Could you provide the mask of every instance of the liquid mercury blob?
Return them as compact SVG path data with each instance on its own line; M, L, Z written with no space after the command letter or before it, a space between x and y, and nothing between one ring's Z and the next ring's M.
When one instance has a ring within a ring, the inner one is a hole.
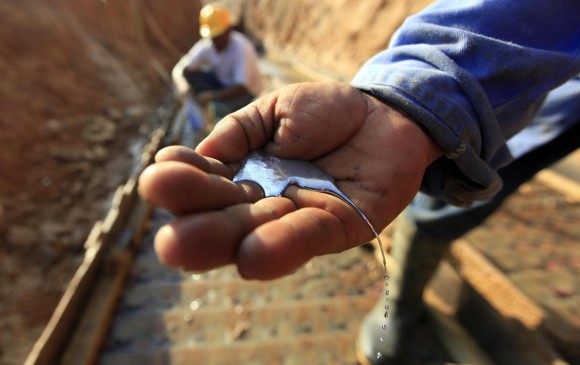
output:
M246 181L256 183L263 189L265 197L269 197L282 196L287 188L291 185L295 185L301 188L328 194L338 197L350 205L361 217L369 227L378 241L381 251L385 273L385 285L388 285L388 278L386 264L386 260L383 248L379 235L363 212L344 194L335 186L334 179L309 161L285 159L278 158L258 150L250 152L243 162L240 171L231 179L235 182L239 182ZM377 353L377 358L382 357L381 353ZM385 319L389 315L386 310ZM386 323L381 328L386 329ZM384 307L388 311L388 305ZM381 337L379 341L384 341Z
M261 151L251 151L243 162L241 170L232 178L234 182L248 181L258 184L263 190L266 197L282 196L285 190L291 185L296 185L300 188L317 191L333 195L341 199L350 205L362 217L373 233L381 245L379 235L363 212L344 194L335 185L332 177L327 174L312 163L307 161L297 160L283 159L268 155ZM384 265L386 271L386 261L382 260Z

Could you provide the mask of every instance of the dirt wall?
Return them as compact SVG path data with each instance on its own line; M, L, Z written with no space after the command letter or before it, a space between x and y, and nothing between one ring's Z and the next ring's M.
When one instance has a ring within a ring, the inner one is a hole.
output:
M283 1L261 0L247 0L242 2L238 1L223 2L237 11L247 30L262 40L267 50L280 51L288 57L348 81L367 59L386 47L393 33L402 23L405 18L429 4L433 0L303 0Z
M151 111L168 93L162 70L170 69L179 56L197 37L194 26L200 6L197 1L172 0L170 8L160 1L116 0L5 0L0 2L0 111L0 242L0 313L4 314L0 319L0 365L21 364L46 324L83 254L83 244L94 222L104 217L112 193L131 173L133 140L146 138L152 127L147 118Z
M0 184L1 190L13 193L24 188L35 189L26 169L22 169L23 159L43 161L41 142L47 138L44 127L47 120L82 113L98 112L108 107L121 107L152 102L161 94L163 79L157 70L170 68L183 49L198 37L193 31L192 19L196 19L200 7L197 1L173 0L171 9L157 1L102 1L90 0L68 1L63 0L29 1L8 0L0 3L0 14L4 22L0 29L0 70L3 79L0 85L0 121L0 143L7 149L0 156L1 175ZM33 161L24 161L25 167Z

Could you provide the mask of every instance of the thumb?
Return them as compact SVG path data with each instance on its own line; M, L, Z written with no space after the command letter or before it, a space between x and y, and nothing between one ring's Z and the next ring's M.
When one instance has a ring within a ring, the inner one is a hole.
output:
M277 126L275 112L278 95L278 91L266 95L241 109L227 116L218 122L212 131L196 148L196 152L204 156L213 158L225 163L237 162L243 158L249 151L263 147L272 137Z

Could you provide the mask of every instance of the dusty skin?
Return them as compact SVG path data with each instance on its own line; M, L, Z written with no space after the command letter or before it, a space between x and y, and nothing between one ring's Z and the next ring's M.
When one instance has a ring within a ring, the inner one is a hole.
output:
M339 198L291 186L283 196L257 200L261 193L255 186L234 184L230 180L248 151L260 148L277 157L310 160L334 179L338 188L358 205L379 232L408 204L417 190L424 170L441 152L417 125L391 107L345 84L335 83L304 83L289 86L267 95L245 108L219 122L213 132L193 151L177 146L162 151L157 155L156 163L145 170L140 179L140 194L149 202L174 212L179 218L159 230L156 240L156 249L161 259L169 265L195 271L207 270L235 262L241 275L249 279L273 279L293 271L315 256L343 251L372 239L372 232L353 208Z

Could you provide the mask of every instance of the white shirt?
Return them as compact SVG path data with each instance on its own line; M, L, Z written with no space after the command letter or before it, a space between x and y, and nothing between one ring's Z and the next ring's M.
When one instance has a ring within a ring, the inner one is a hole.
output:
M230 38L225 49L219 52L214 47L210 38L202 38L181 58L172 71L172 77L179 92L184 92L188 89L188 85L182 74L184 68L190 66L198 68L206 66L212 70L218 79L226 86L243 85L253 95L258 96L262 90L262 80L258 65L258 56L252 43L242 34L236 31L232 30L230 34Z

